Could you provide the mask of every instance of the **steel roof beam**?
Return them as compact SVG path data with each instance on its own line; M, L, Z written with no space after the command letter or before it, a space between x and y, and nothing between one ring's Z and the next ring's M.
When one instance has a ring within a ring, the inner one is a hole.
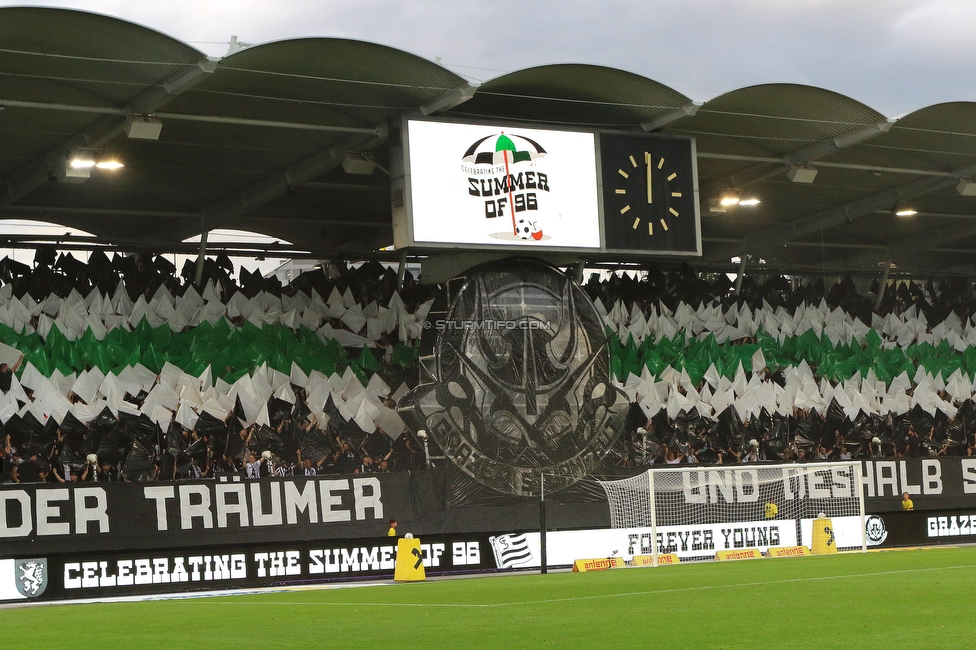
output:
M154 86L135 98L122 110L124 114L103 116L83 131L78 133L0 182L0 207L12 204L46 183L59 169L71 151L78 148L98 148L124 132L126 121L124 115L149 113L162 106L197 83L216 69L217 61L206 58L188 66L162 83Z
M957 224L951 224L923 234L917 235L897 241L889 245L885 251L861 253L841 262L856 266L864 266L890 260L897 262L899 257L936 248L941 246L972 237L976 237L976 224L968 224L961 226Z
M199 227L190 232L185 229L167 233L168 229L161 229L148 234L148 238L178 237L182 239L198 233L220 227L235 217L245 214L269 202L341 165L347 154L352 151L368 151L385 142L388 135L388 125L384 123L368 131L370 135L352 137L272 175L217 202L201 211ZM467 83L444 93L438 98L424 106L420 110L440 110L466 101L466 93L473 93L475 87Z
M384 135L358 136L348 138L337 144L224 198L201 211L197 216L200 222L192 228L172 228L165 226L147 234L146 239L182 239L220 227L238 216L244 215L341 165L349 151L359 151L371 149L385 141L385 127L376 127Z
M887 250L886 245L876 244L846 243L821 242L796 241L788 243L791 246L802 248L830 248L866 250ZM712 243L725 244L740 243L739 239L724 237L702 237L702 243Z
M277 128L331 132L358 133L371 134L377 131L372 128L276 121L219 116L199 115L154 111L150 111L154 117L167 120L184 121ZM131 109L100 106L88 106L0 99L0 107L21 108L67 112L77 112L104 115L127 116L135 114Z
M27 215L38 216L44 216L42 220L69 217L87 216L91 215L104 216L161 218L198 218L200 213L192 212L114 209L87 207L82 208L66 206L27 205L12 205L0 207L0 219L14 219L23 218Z
M806 164L827 156L843 149L865 141L889 131L893 123L887 120L883 120L854 130L844 134L809 145L786 155L773 164L761 163L747 168L731 175L730 180L732 188L742 188L785 172L793 165Z
M641 123L641 128L647 132L658 130L678 120L695 115L701 107L701 103L690 102L682 106L670 110L649 121Z
M385 135L349 139L270 176L204 209L201 214L203 228L209 230L220 226L229 219L259 207L295 188L301 187L305 183L341 165L349 151L356 151L370 149L378 145L385 139Z
M706 256L708 260L713 261L737 255L765 252L775 247L834 226L840 225L883 208L892 206L900 200L907 200L946 188L955 184L957 178L973 175L976 171L976 163L970 164L953 170L952 177L928 177L858 199L781 225L747 235L741 241L741 246L724 246Z
M421 113L425 116L450 110L472 98L478 89L478 85L465 83L451 90L450 90L434 101L425 105L420 108Z
M811 161L810 163L813 167L866 171L878 174L885 173L952 178L959 181L956 172L950 172L912 168L893 167L821 161ZM724 160L764 163L781 164L784 159L771 157L751 156L697 151L697 157L701 159Z

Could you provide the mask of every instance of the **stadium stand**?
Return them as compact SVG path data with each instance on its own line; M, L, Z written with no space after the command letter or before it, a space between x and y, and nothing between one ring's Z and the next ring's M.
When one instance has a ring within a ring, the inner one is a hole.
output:
M419 337L437 289L409 278L398 288L396 273L374 262L351 270L336 266L303 274L287 286L240 268L237 282L227 258L208 259L203 287L193 287L190 267L179 274L163 256L108 256L96 251L86 263L39 248L33 269L5 258L0 264L0 361L0 421L3 430L4 480L166 480L238 473L242 475L405 471L428 463L421 446L396 413L397 400L416 384ZM708 280L687 269L668 273L652 271L639 280L624 274L585 283L611 334L611 367L632 404L627 427L610 458L619 465L692 462L720 463L973 453L974 383L976 359L973 286L963 281L896 285L873 310L874 296L858 293L849 277L826 290L822 282L791 284L780 276L761 284L748 277L737 295L724 274Z

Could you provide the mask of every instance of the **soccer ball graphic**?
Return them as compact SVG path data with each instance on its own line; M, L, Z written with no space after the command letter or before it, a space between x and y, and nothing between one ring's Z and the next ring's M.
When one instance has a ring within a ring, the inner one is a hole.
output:
M533 239L538 241L542 239L542 230L537 226L536 222L529 221L524 218L520 218L517 222L516 232L520 239L525 240Z

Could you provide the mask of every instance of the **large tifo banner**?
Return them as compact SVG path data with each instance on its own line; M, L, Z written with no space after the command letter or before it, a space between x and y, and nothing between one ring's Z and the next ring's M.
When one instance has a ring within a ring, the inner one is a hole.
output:
M148 484L94 483L68 485L28 484L0 489L0 552L55 553L67 547L77 549L113 549L200 545L219 543L238 543L243 539L262 541L329 536L374 536L384 534L386 511L397 502L395 489L384 494L379 477L341 478Z
M0 491L0 601L79 598L241 588L367 578L391 579L397 555L394 540L384 537L387 517L399 512L402 532L417 531L421 540L422 560L429 574L539 569L542 558L537 509L530 504L443 510L430 500L423 508L416 476L387 475L174 484L96 484L60 486L13 486ZM968 459L926 459L922 461L881 461L865 464L864 487L870 504L900 503L898 493L917 489L914 502L934 507L905 513L869 507L864 529L860 517L833 517L832 531L838 548L860 547L863 529L868 547L975 542L976 531L976 465ZM554 509L559 528L575 523L586 530L554 530L547 534L548 567L569 566L579 558L646 555L653 552L672 553L685 560L713 557L717 551L811 544L813 519L749 520L658 526L655 534L650 528L609 528L598 512L607 504L578 503Z
M443 506L444 473L440 468L428 473L301 477L221 482L40 484L4 485L0 488L0 557L21 557L77 551L101 552L153 548L188 548L246 543L276 543L281 541L368 538L386 535L388 518L398 518L401 532L411 532L419 536L537 528L539 520L538 503L531 499L512 499L506 505L448 509ZM551 503L549 513L553 528L609 526L606 502Z
M62 552L65 548L99 551L145 548L188 547L223 544L274 542L282 540L351 539L384 535L388 518L395 517L419 535L534 529L538 523L537 509L530 500L513 501L509 506L444 509L439 473L273 479L256 481L137 484L109 483L0 485L0 558ZM863 463L863 486L869 515L901 510L901 494L908 491L918 511L976 508L976 457L869 460ZM609 514L606 501L549 506L552 528L609 528ZM812 471L817 464L805 466Z

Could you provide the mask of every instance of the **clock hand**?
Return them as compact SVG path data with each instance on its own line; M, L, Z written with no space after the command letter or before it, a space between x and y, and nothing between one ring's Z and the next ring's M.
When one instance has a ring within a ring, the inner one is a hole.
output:
M651 156L649 152L644 152L645 165L646 171L647 195L647 203L651 204L653 200L652 183L652 177Z

